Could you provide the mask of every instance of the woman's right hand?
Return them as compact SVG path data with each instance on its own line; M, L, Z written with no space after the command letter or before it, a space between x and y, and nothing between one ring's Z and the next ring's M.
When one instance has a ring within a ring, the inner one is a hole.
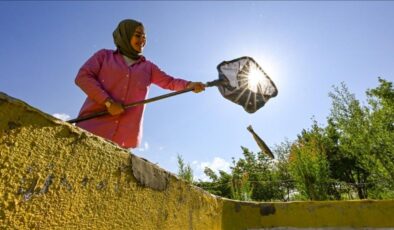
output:
M111 99L109 99L105 101L105 106L107 107L107 111L113 116L118 115L124 112L124 108L122 104L114 101Z
M189 82L187 86L187 88L192 89L193 89L194 94L195 93L198 93L204 91L206 86L204 83L200 82Z

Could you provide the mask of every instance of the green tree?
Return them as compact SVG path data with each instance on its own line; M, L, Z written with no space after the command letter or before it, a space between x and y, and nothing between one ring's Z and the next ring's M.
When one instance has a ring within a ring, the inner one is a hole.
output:
M315 200L323 200L332 199L330 190L331 182L329 166L326 155L324 130L318 126L316 122L315 122L311 130L303 130L301 134L291 148L290 161L290 167L292 175L296 182L296 187L301 196L300 198Z
M329 94L332 99L332 107L329 119L340 135L338 139L339 145L338 158L346 163L347 170L338 173L342 174L341 179L345 179L345 182L353 186L357 193L360 199L364 199L368 198L368 190L374 186L371 177L377 166L376 158L371 153L371 141L369 134L371 127L368 110L360 105L359 101L355 98L354 94L351 94L345 84L343 82L340 87L334 87L334 91ZM339 168L335 168L337 171Z
M214 194L225 197L244 200L255 200L260 201L279 200L309 199L314 200L367 198L380 199L394 199L394 91L392 83L380 78L378 87L366 91L368 105L363 106L348 89L344 83L334 89L329 95L332 100L331 112L327 118L327 126L321 127L315 121L310 130L303 130L294 142L287 141L276 147L273 152L278 158L274 160L268 159L264 154L252 152L242 146L243 157L237 160L233 159L233 164L231 174L221 171L217 174L207 167L204 172L212 180L208 182L197 182L197 185L206 189ZM298 197L293 196L298 192Z
M368 106L361 106L358 100L349 91L343 82L340 87L334 87L334 92L329 93L332 100L332 106L331 113L328 119L327 133L331 140L328 157L333 177L352 186L360 199L371 198L376 198L393 197L394 171L394 133L394 90L391 82L379 78L379 86L373 89L367 90Z
M328 123L324 130L326 139L325 146L327 158L330 170L330 178L337 183L332 187L332 195L336 200L352 198L353 194L353 188L349 187L348 184L349 181L353 181L352 176L352 167L349 167L355 164L355 160L354 157L348 156L341 154L339 145L340 145L339 139L341 134L334 123L330 117L327 122Z
M377 160L377 166L372 175L373 179L377 182L374 188L371 192L372 198L393 198L394 194L393 190L394 186L394 113L394 91L392 82L389 82L383 79L379 78L379 86L373 89L369 89L367 93L369 108L370 129L368 131L370 142L370 152Z
M233 180L235 181L242 182L245 189L250 189L251 199L258 201L283 200L282 184L278 182L278 173L276 173L277 168L275 165L275 161L271 159L265 154L262 152L254 153L250 151L244 147L240 147L243 151L243 158L241 158L237 161L233 160L232 172ZM248 184L246 183L245 178L248 178Z
M212 180L210 181L203 181L195 182L195 185L202 188L211 193L215 195L222 196L220 197L232 198L231 181L232 183L232 175L221 170L219 170L219 175L218 175L211 169L207 167L204 169L204 173Z
M246 171L241 175L236 175L238 176L232 178L231 185L231 198L237 200L247 201L251 201L252 199L253 188L249 180L249 175Z
M277 194L276 198L284 201L288 201L292 199L292 195L295 191L294 180L291 174L290 167L290 160L289 160L291 145L292 147L292 142L286 140L279 145L277 145L273 150L276 157L277 155L277 160L274 161L274 170L273 170L275 186L276 186Z
M231 174L219 170L219 175L215 174L212 169L206 168L204 172L211 180L210 182L197 182L196 185L201 187L211 192L211 193L229 198L241 200L284 200L284 194L288 194L280 189L283 185L277 182L277 175L273 166L273 161L267 157L264 153L260 152L256 154L250 151L246 147L241 147L244 157L237 160L233 159L233 165L231 168Z
M185 164L183 159L181 155L178 154L177 156L178 168L178 173L177 175L181 178L190 183L193 183L193 171L191 168L190 164Z

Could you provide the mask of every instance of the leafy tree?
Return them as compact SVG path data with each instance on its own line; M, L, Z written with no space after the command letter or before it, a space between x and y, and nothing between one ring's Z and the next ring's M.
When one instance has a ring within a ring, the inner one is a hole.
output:
M249 180L250 186L246 186L252 190L251 194L251 198L258 201L279 200L283 200L283 195L280 191L276 176L275 170L274 161L267 157L267 155L262 152L259 152L256 154L250 151L244 147L240 147L243 151L244 158L239 159L238 161L233 161L233 165L232 170L233 180L244 181L245 174Z
M329 117L331 128L335 127L336 131L339 135L338 141L339 145L338 146L339 150L336 155L337 159L336 164L332 164L334 170L340 170L336 173L338 178L343 180L347 183L352 185L357 192L359 198L364 199L368 197L368 189L372 187L371 176L377 166L376 159L371 153L371 140L369 136L370 127L369 115L368 111L360 105L359 101L355 99L354 95L350 93L348 89L343 82L340 87L334 87L334 91L329 94L332 99L332 106L331 113Z
M290 141L286 140L279 145L277 145L273 150L274 154L277 156L277 160L274 161L274 176L276 183L277 194L277 198L284 201L288 201L292 199L292 195L295 191L294 180L291 174L290 167L290 151L292 144Z
M231 173L220 171L218 175L207 167L204 172L212 180L208 182L196 182L196 184L219 196L243 200L258 200L256 201L307 199L315 200L367 198L380 199L394 199L394 91L392 82L379 78L379 86L366 91L368 106L363 106L348 89L344 83L334 89L329 95L332 100L331 112L327 118L327 125L323 127L319 126L316 121L308 131L304 129L294 142L287 141L276 147L273 152L278 158L274 160L268 159L264 154L252 152L241 146L243 157L237 160L233 159L233 164Z
M190 183L194 182L193 181L193 171L191 168L190 164L185 165L184 161L181 155L178 154L177 156L178 168L178 173L177 175L181 178Z
M330 185L330 176L329 165L326 156L324 130L318 126L316 122L315 122L310 131L303 130L302 134L298 136L298 140L292 145L290 156L290 167L292 175L296 182L296 187L302 198L313 200L326 200L331 198L329 189Z
M231 187L232 175L225 172L221 170L219 170L219 175L218 175L211 169L207 167L204 169L204 173L212 180L210 181L203 181L195 182L194 184L199 187L200 187L213 194L216 195L223 197L232 198L232 192Z
M370 128L368 131L371 148L371 155L377 159L377 165L372 176L376 182L377 181L375 188L372 192L372 196L375 198L393 198L394 194L393 190L394 186L394 113L394 90L392 82L389 82L383 79L378 78L380 85L376 88L367 90L367 92L369 107L369 112Z
M231 168L231 174L219 170L219 175L215 174L212 169L206 168L204 172L211 180L211 182L204 182L200 181L195 184L209 191L214 194L234 199L243 200L283 200L284 194L288 194L280 189L281 184L276 181L277 177L273 165L273 161L267 157L264 153L260 152L256 154L250 151L246 147L241 147L244 157L237 160L233 159L233 165Z
M253 188L249 180L249 174L246 172L241 175L242 176L233 177L231 187L231 198L237 200L247 201L251 201L252 199Z
M391 177L391 180L394 180L394 119L394 91L392 83L379 78L380 86L374 89L367 90L368 100L371 107L371 129L369 134L373 137L373 152L378 158L382 165L387 171L387 175Z

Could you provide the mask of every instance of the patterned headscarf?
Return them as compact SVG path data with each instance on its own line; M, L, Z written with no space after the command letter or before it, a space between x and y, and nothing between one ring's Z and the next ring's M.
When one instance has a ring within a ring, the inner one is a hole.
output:
M114 42L117 48L120 52L122 54L134 60L136 60L140 57L142 53L137 51L133 49L130 43L130 40L138 26L143 26L143 24L142 23L135 20L129 19L125 19L119 23L118 27L114 30L113 35Z

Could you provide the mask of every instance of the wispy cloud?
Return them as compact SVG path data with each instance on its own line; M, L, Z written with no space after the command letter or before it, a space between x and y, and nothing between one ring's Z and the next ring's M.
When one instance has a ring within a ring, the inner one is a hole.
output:
M213 157L215 158L211 161L205 162L194 161L192 162L192 166L194 169L194 174L195 180L209 181L209 179L204 173L204 169L207 167L211 169L216 173L218 173L220 169L221 171L230 172L230 163L223 159L224 158L217 157Z
M60 113L55 113L51 115L53 116L64 121L66 121L70 119L71 118L68 114Z
M139 149L138 147L138 151L144 152L145 151L149 150L149 143L148 142L144 142L144 143Z

